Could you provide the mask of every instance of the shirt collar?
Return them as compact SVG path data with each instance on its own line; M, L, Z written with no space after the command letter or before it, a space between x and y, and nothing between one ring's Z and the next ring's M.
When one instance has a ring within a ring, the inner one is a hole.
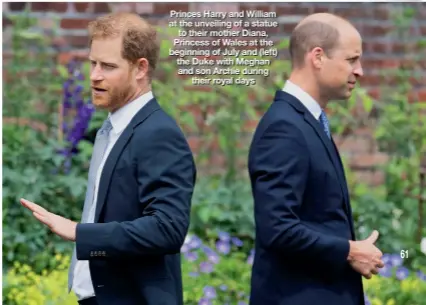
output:
M145 94L130 102L113 113L108 114L113 128L112 132L116 134L120 134L127 126L130 122L136 113L152 99L154 94L150 91Z
M321 114L322 110L320 106L317 101L313 98L306 92L298 86L290 81L288 80L287 80L283 89L283 91L287 92L295 97L300 100L304 106L308 109L313 116L318 120Z

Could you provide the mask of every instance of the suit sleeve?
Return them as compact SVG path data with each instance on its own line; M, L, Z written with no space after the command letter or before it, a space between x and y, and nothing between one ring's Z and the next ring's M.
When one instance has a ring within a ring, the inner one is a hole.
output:
M77 224L76 241L77 258L81 260L110 258L114 259L142 255L161 255L179 253L189 227L191 201L196 175L196 171L191 150L185 138L178 128L163 127L150 132L148 136L142 135L135 139L137 147L137 158L136 162L139 200L141 205L145 206L143 217L130 221L118 222ZM88 255L93 251L104 253L103 255L92 257Z
M308 178L309 160L308 150L302 134L297 128L286 122L278 122L269 126L257 142L253 144L249 169L252 178L255 207L255 215L259 241L264 247L308 259L319 264L325 264L336 271L342 270L347 264L347 256L349 252L349 241L338 237L323 234L313 230L304 225L298 216Z

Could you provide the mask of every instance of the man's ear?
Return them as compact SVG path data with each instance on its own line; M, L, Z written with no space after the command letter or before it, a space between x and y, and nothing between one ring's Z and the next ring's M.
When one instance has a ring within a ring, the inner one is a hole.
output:
M313 66L318 69L322 67L324 62L324 53L323 49L319 47L315 47L310 53L310 59Z
M138 59L135 65L135 71L136 75L135 75L137 80L140 80L146 77L148 73L149 69L149 63L147 59L145 58L142 58Z

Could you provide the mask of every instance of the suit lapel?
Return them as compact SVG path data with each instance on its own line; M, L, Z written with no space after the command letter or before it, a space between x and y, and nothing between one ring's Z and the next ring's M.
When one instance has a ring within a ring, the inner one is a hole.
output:
M344 198L345 204L344 204L346 212L348 212L347 205L347 193L345 190L346 186L345 185L345 180L342 176L339 163L338 156L334 147L333 146L333 142L328 138L326 134L322 129L320 124L309 112L305 112L304 117L305 121L307 121L315 131L321 140L326 149L330 159L331 159L333 165L337 176L339 177L338 181Z
M115 144L107 158L107 159L104 165L99 184L98 197L95 215L95 222L98 222L102 210L105 203L110 186L112 175L118 160L127 144L131 138L133 134L135 127L142 123L154 112L160 109L160 107L155 98L149 101L134 117L127 127L124 130Z

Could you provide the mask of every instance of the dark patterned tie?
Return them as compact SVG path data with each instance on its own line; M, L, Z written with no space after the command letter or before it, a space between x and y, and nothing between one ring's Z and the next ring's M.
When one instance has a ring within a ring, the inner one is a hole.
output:
M329 127L329 122L327 118L326 113L323 111L322 111L319 120L320 118L320 123L322 124L323 128L327 135L329 139L331 139L331 135Z

